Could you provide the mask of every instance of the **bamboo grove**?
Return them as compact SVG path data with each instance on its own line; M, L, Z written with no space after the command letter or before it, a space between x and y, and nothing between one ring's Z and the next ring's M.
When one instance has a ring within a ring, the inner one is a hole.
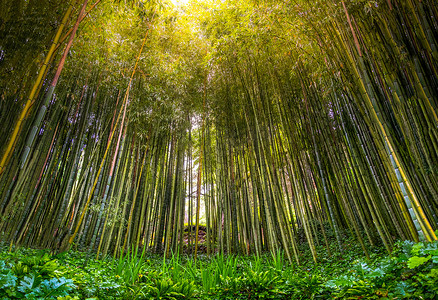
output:
M438 4L432 0L223 1L192 2L185 8L176 8L170 4L147 1L8 1L0 3L0 156L0 239L10 244L65 250L71 247L100 254L116 256L133 249L169 254L188 248L196 257L201 242L208 254L219 252L249 254L280 249L292 260L300 261L300 244L307 243L315 261L319 260L315 245L327 245L328 228L335 234L339 251L343 252L345 234L352 234L368 256L368 245L383 243L389 252L396 239L435 240L438 220ZM204 241L199 240L200 227L205 233Z

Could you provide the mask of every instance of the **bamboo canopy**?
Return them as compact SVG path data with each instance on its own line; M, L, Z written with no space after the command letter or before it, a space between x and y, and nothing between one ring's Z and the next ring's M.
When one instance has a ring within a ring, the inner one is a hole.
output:
M389 252L397 239L436 241L438 223L438 2L431 0L330 0L317 2L298 0L192 1L185 5L162 1L47 1L4 0L0 7L0 240L16 246L42 247L63 251L70 248L117 256L134 249L163 253L190 251L196 256L203 248L207 254L218 252L248 254L282 250L290 260L301 261L300 245L307 244L316 263L319 259L316 245L329 247L328 236L333 234L339 251L344 251L346 234L354 236L367 256L370 245L383 244Z

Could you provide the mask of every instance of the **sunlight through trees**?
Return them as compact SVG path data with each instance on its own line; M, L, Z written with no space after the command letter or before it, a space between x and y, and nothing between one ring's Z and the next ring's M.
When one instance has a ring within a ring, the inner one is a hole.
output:
M258 254L282 249L289 261L301 262L300 245L306 242L315 262L320 260L316 245L328 245L326 229L330 228L335 234L338 251L344 251L346 235L353 236L368 257L367 245L383 244L390 253L396 240L435 241L438 227L438 4L432 0L288 1L249 0L187 1L48 1L4 0L0 7L0 239L10 244L64 250L74 248L117 257L133 249L162 253L187 252Z

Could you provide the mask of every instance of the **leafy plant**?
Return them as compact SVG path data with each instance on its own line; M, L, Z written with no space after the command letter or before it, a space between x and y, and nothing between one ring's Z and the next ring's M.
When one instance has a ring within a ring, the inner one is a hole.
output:
M357 261L350 275L328 281L325 286L332 289L333 295L340 298L359 297L363 297L369 299L378 299L384 297L404 299L421 298L432 299L438 296L438 291L436 287L438 283L436 263L437 246L438 242L426 243L428 244L405 241L396 244L395 249L391 257L378 260L374 262L369 262Z
M208 292L213 288L217 285L216 284L215 277L211 275L210 270L206 268L205 269L201 269L201 279L202 285L204 292Z
M181 297L184 299L192 299L197 295L197 291L195 283L193 281L185 280L183 279L175 284L173 288L174 288L175 293L176 292L183 296Z
M271 252L272 260L271 259L272 264L272 268L279 273L282 272L285 265L284 254L281 250L277 250L276 252Z
M210 274L215 278L214 282L217 286L222 280L222 278L233 278L237 276L237 266L238 262L237 257L235 257L231 255L225 257L222 253L218 255L212 260L212 266L215 268L212 270L214 275Z
M115 271L116 275L123 279L126 284L134 285L138 281L144 264L145 256L145 248L144 248L139 258L136 251L128 252L123 256L120 256L115 267Z
M293 299L324 299L328 297L329 293L327 287L323 285L324 279L320 275L314 274L308 274L303 276L295 276L287 280L285 284L285 292L287 296Z
M184 294L180 293L181 289L175 284L173 283L171 279L167 278L168 279L159 279L155 281L153 285L149 285L149 290L148 294L154 299L173 300L180 299L184 298Z
M87 259L86 253L70 252L56 256L29 249L18 249L13 252L0 252L0 299L57 299L61 300L96 299L238 299L419 299L435 299L438 295L438 277L437 264L438 242L428 243L398 242L391 256L382 256L379 251L374 251L373 259L355 259L354 253L362 249L353 250L341 260L338 255L325 258L320 264L306 263L300 266L286 262L281 252L264 254L260 256L246 257L219 254L214 257L195 260L174 254L168 259L157 256L146 256L145 251L138 255L133 251L114 261L105 257L99 260ZM304 255L310 254L303 251Z
M71 279L67 279L63 277L57 278L43 279L43 275L36 273L30 273L25 276L20 278L23 273L22 263L19 268L12 267L7 271L7 267L3 261L0 265L1 266L0 283L0 296L4 299L55 299L60 296L66 296L76 288ZM14 273L15 269L20 272L20 276L15 276Z
M254 260L250 260L248 263L248 268L256 272L262 272L263 270L263 261L259 255L256 255L254 258Z
M248 295L248 299L276 299L283 293L279 290L282 288L282 281L280 277L273 275L271 271L259 272L255 272L250 270L242 276L241 285L242 283L241 290Z

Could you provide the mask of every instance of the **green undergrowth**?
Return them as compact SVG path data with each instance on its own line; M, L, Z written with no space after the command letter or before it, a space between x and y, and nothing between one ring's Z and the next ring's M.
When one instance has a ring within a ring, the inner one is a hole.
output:
M436 299L438 295L438 242L430 243L416 243L406 241L396 243L393 253L389 256L382 252L382 248L375 248L370 254L370 259L365 258L358 247L353 243L341 253L332 251L333 255L329 256L323 248L319 249L319 264L314 264L309 253L303 251L301 265L290 264L282 252L270 253L258 257L250 256L217 255L212 257L200 256L196 261L187 256L173 254L168 258L142 253L128 253L119 259L105 258L98 260L91 259L86 253L72 251L55 255L46 251L20 248L10 252L4 247L0 253L0 299L56 299L60 300L77 299L258 299Z

